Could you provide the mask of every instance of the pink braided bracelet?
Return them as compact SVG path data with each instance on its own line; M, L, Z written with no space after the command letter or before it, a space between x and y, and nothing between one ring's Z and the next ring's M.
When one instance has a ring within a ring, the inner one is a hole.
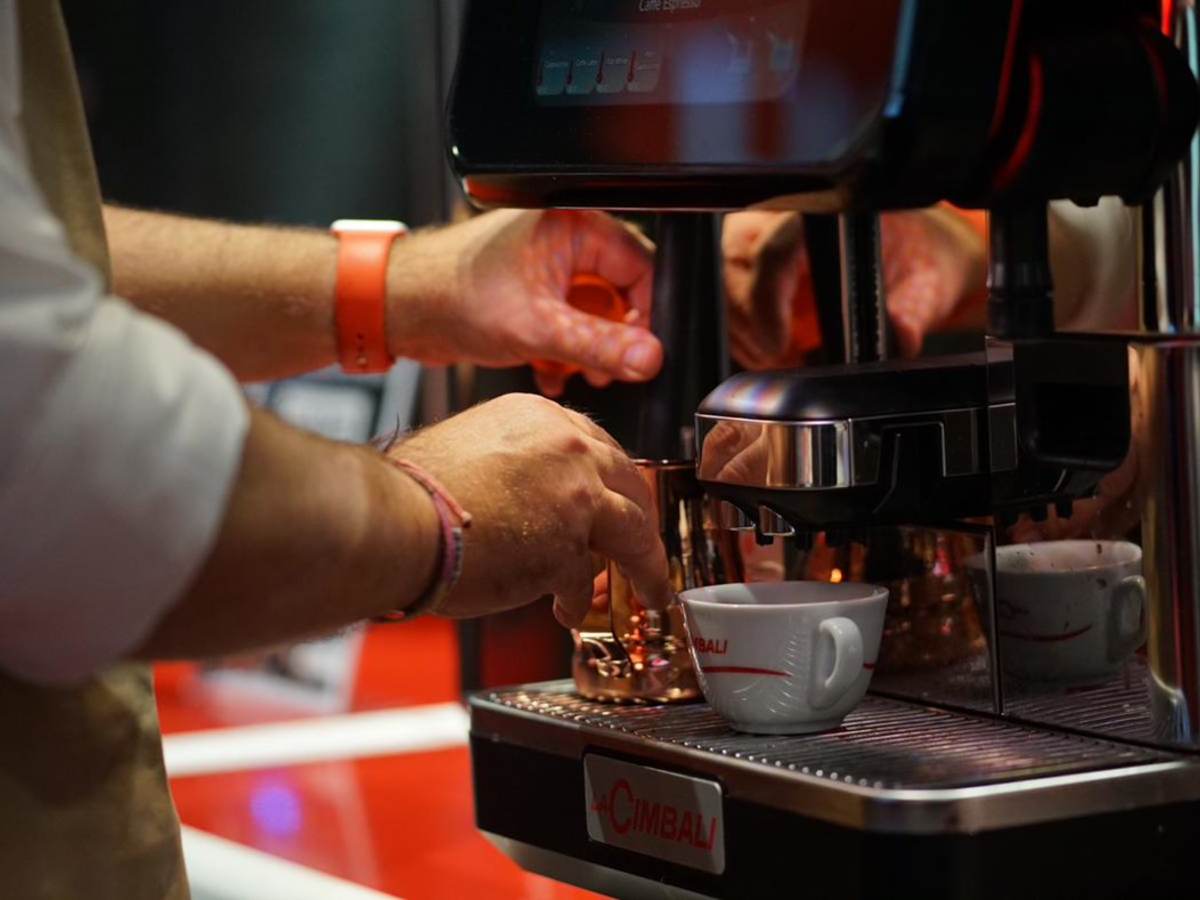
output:
M378 618L388 621L406 621L424 614L436 613L461 576L465 549L464 531L471 525L472 516L460 506L451 494L435 477L419 466L407 460L386 456L387 460L422 486L431 497L440 525L440 565L436 580L420 598L406 609L388 612Z

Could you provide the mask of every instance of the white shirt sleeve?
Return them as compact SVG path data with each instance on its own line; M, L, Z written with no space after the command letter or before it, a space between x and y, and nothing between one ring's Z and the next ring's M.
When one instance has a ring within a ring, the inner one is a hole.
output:
M237 472L249 417L240 389L228 371L173 328L103 294L97 274L71 254L62 225L49 213L29 173L18 123L19 101L11 3L0 0L0 669L37 682L64 682L81 678L132 651L185 590L211 549Z

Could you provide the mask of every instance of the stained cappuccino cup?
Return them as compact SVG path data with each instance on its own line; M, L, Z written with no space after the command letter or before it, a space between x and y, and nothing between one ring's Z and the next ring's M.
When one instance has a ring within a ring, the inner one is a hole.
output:
M888 595L887 588L866 584L795 581L787 582L715 585L688 590L680 595L698 680L709 705L738 731L765 734L801 734L834 729L862 699L870 683L880 643Z
M1126 541L1066 540L1001 546L996 551L996 624L1001 667L1006 674L1031 682L1080 684L1102 681L1115 675L1146 638L1145 584L1141 574L1142 551L1137 545ZM983 610L989 610L986 571L981 554L966 561Z

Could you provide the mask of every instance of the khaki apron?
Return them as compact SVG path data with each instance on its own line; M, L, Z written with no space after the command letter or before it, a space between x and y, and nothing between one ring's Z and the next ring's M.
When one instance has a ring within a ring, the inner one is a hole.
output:
M79 687L64 689L35 687L0 674L0 894L7 900L77 898L127 900L188 897L178 822L166 779L151 674L144 665L123 665L101 674ZM50 206L67 227L74 251L108 275L108 258L96 178L69 47L58 0L21 0L17 3L22 61L23 123L34 174Z

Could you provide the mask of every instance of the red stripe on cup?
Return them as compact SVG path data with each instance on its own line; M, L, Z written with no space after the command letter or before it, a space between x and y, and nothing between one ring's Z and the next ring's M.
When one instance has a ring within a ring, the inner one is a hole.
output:
M705 666L701 670L707 674L750 674L780 677L790 677L789 673L780 671L754 667L734 666ZM875 667L876 662L863 662L864 670L872 671Z
M1091 630L1092 626L1090 624L1080 629L1072 632L1057 634L1035 634L1003 631L999 632L1002 637L1034 642L1044 642L1048 643L1066 641L1079 636Z

